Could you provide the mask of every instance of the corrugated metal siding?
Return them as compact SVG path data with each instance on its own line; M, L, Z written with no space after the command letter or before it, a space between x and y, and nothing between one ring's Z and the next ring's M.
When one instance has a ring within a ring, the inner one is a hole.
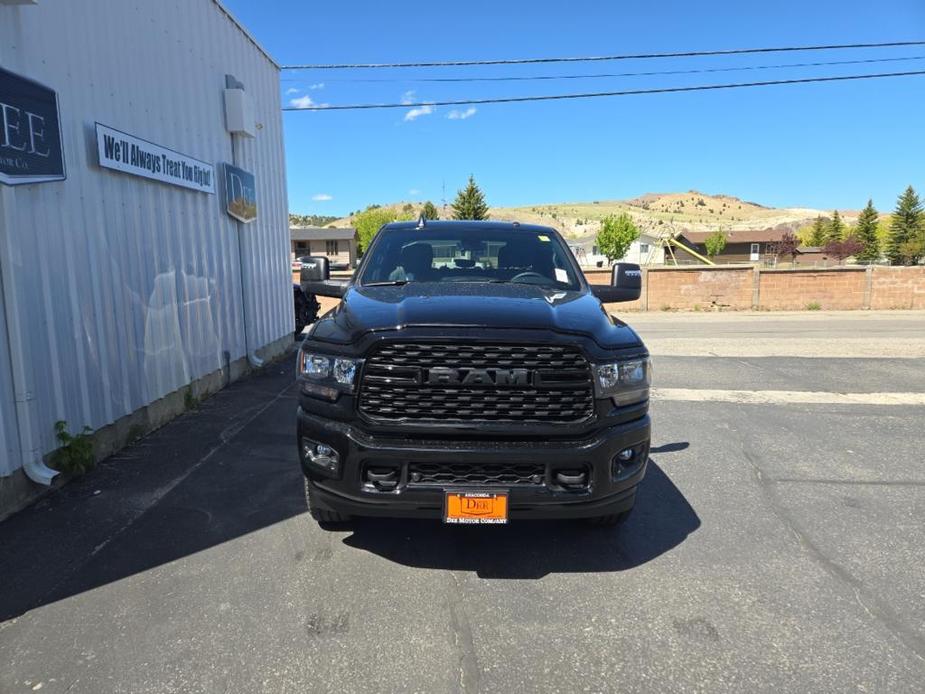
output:
M5 319L2 305L3 297L0 291L0 476L9 475L20 463L18 435L14 398L14 391L10 367Z
M259 218L244 228L244 261L250 268L249 340L252 347L269 344L293 330L287 207L278 70L211 0L138 1L116 0L43 0L38 6L0 6L0 65L58 90L68 181L13 188L9 232L13 238L15 283L30 305L17 306L28 332L27 356L32 360L43 452L54 448L53 423L62 418L74 428L103 426L222 366L225 350L233 360L245 355L237 224L223 212L221 198L99 168L97 161L94 127L95 120L213 164L221 177L221 162L233 162L257 175ZM254 101L256 119L263 126L254 139L239 139L233 153L231 136L225 131L222 93L226 72L241 81ZM0 394L7 423L6 363L0 354ZM0 445L16 444L4 425Z

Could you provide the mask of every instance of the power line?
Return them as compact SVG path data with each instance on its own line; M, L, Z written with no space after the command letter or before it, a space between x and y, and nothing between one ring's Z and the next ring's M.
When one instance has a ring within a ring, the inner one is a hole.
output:
M585 74L479 77L401 78L327 78L327 82L348 83L455 83L488 82L531 81L566 80L648 76L658 76L715 73L794 68L884 63L924 60L925 56L908 56L902 57L794 63L716 68L701 68L685 70L645 71L614 73L597 73ZM286 79L282 82L301 82L303 79Z
M924 71L914 71L842 76L819 77L771 81L675 87L552 95L434 101L415 103L391 103L311 106L303 108L293 107L284 107L282 111L324 111L381 109L468 105L583 99L602 97L691 92L741 88L858 80L925 75Z
M769 53L853 49L882 48L925 45L925 41L890 42L822 45L714 50L632 54L601 56L567 57L547 57L520 59L507 59L393 63L339 64L310 64L281 66L281 70L315 70L446 67L493 65L556 63L615 61L622 60L735 55Z

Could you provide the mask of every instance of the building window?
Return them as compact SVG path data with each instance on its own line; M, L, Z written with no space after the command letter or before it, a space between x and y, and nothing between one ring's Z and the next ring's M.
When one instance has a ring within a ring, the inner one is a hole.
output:
M326 240L326 255L337 255L339 251L338 244L338 240Z
M597 255L599 254L599 250L597 245L594 245L592 248L592 255Z
M649 244L645 243L641 243L639 247L640 251L640 255L643 256L647 255L649 252L650 248Z
M752 243L751 246L751 254L756 255L760 254L760 244L758 243Z

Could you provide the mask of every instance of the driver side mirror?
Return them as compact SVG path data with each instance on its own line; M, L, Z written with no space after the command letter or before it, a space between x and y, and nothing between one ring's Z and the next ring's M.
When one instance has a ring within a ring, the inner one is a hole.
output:
M349 281L345 279L330 279L330 268L328 258L323 256L307 256L299 259L302 264L300 275L300 283L304 293L339 298L343 297Z
M591 291L602 303L612 303L638 300L641 296L642 280L642 271L639 265L628 263L616 263L612 269L611 282L610 286L600 285L591 285Z

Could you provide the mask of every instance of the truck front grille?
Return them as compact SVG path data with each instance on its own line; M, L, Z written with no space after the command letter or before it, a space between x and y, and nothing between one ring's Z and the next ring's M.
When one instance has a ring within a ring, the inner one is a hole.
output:
M393 421L559 423L571 423L588 419L593 413L593 393L589 363L576 347L564 345L506 345L426 343L390 343L382 344L366 361L359 393L359 411L371 419Z
M467 463L409 463L409 485L471 486L498 486L509 487L514 486L541 485L545 483L545 465L535 463L517 464Z

